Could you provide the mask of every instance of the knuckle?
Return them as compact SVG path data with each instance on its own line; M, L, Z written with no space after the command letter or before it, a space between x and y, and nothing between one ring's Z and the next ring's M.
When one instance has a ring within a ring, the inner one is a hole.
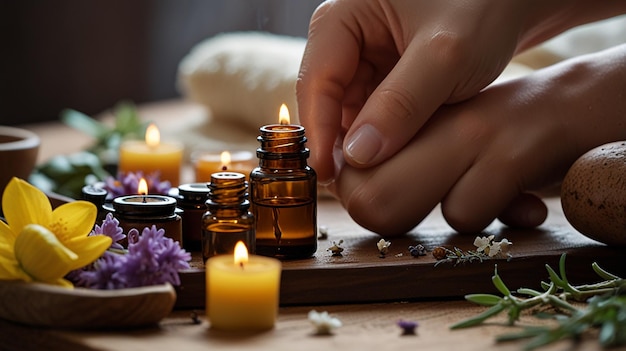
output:
M378 106L383 109L382 114L386 119L392 119L397 120L400 124L409 121L415 114L416 106L416 97L408 90L406 88L395 85L384 87L379 93L379 100L380 104Z
M433 34L428 42L426 50L430 53L435 56L433 62L437 62L444 67L451 69L456 69L462 66L463 62L471 53L472 48L469 41L465 40L462 36L455 32L451 31L442 30Z

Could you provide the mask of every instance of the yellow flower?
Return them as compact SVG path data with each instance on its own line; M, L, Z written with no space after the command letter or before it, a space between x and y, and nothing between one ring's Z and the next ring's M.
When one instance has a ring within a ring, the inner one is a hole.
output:
M88 236L95 222L97 210L93 204L85 201L76 201L61 205L53 211L47 196L37 188L18 178L13 178L6 187L2 199L2 207L7 223L0 221L0 280L12 280L35 281L64 286L72 287L71 283L63 278L70 271L83 267L93 262L107 250L111 244L111 238L103 235Z

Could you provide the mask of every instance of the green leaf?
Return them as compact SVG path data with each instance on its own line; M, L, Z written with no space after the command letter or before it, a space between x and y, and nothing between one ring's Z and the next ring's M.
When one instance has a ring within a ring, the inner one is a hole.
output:
M564 281L560 278L556 272L547 264L545 266L550 278L552 282L554 282L557 286L562 287L565 285Z
M74 128L87 134L97 139L101 139L105 135L108 133L108 128L104 125L98 121L78 111L71 109L64 109L61 113L60 117L63 122L69 126Z
M141 136L140 133L144 130L143 125L140 120L136 109L135 105L129 102L119 102L115 107L114 111L116 120L115 123L115 128L119 133L123 135L130 134L136 134L137 137Z
M592 268L599 276L605 280L612 280L621 279L620 277L608 272L603 269L595 262L593 263L592 264Z
M511 296L511 294L510 290L506 286L503 281L500 277L497 272L497 265L495 265L494 274L494 276L492 276L492 281L495 287L505 296Z
M465 296L466 300L480 305L487 306L492 306L502 302L502 298L498 296L490 294L469 294Z
M476 316L457 323L450 326L450 329L458 329L465 328L481 324L484 321L489 318L498 314L506 308L502 304L498 304L491 307L482 313Z

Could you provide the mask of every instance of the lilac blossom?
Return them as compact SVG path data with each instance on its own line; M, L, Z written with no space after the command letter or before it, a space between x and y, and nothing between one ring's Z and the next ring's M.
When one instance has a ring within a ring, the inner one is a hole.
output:
M110 248L113 249L124 250L123 246L118 242L122 240L127 236L123 234L123 229L119 226L119 222L111 213L107 213L106 217L103 221L101 226L97 224L95 225L93 230L88 235L104 235L108 236L112 238L112 243Z
M166 180L164 181L160 181L159 174L158 172L152 173L144 176L142 171L137 172L129 172L125 174L119 174L117 178L109 177L104 181L104 189L107 190L109 198L113 198L128 195L137 194L139 181L142 177L146 180L148 187L148 194L158 194L167 195L167 194L171 188L171 182Z
M178 274L180 270L189 268L190 254L180 247L179 243L165 236L165 231L153 226L144 228L140 236L138 229L133 228L127 233L128 243L127 250L108 251L92 264L80 270L72 272L66 277L77 286L98 289L115 289L155 285L170 283L174 285L180 285L180 279ZM107 217L98 231L105 235L110 235L103 232L112 233L119 238L122 229L118 230L119 221Z

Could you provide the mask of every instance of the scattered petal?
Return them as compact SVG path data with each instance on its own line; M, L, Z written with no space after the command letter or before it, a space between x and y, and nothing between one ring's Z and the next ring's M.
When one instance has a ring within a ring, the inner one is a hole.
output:
M328 335L332 334L332 330L341 327L342 325L341 321L338 318L330 316L327 311L319 312L319 313L315 310L311 310L308 314L308 320L312 323L315 328L315 335Z
M417 328L418 324L419 323L415 322L402 319L398 320L396 324L403 330L402 335L415 335L416 333L415 329Z
M391 242L384 239L380 239L377 243L377 247L379 251L381 257L383 257L388 253Z
M343 240L340 240L337 244L334 240L332 243L334 244L329 248L326 250L331 251L333 257L334 256L341 256L344 249L341 247L340 246L343 242Z

